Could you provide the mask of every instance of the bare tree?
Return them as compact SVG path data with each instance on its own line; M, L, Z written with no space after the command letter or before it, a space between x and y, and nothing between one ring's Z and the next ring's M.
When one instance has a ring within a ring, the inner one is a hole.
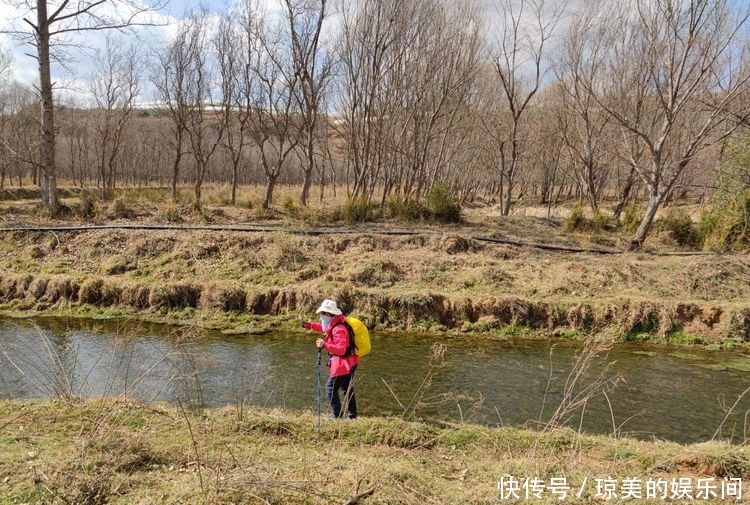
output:
M216 90L221 88L216 69L216 48L209 36L209 21L207 11L200 11L188 19L187 31L190 60L186 76L186 96L188 104L187 119L185 126L195 164L194 169L194 206L201 209L202 187L211 159L221 145L227 125L222 105L228 97L216 98Z
M545 0L500 0L496 5L501 20L496 35L498 47L494 56L495 67L501 90L501 95L509 109L509 130L506 135L507 139L502 144L500 156L500 173L501 215L509 215L517 172L524 150L524 118L530 103L539 90L550 66L545 60L547 45L554 32L563 13L562 5Z
M166 137L166 141L173 151L173 155L171 171L171 191L172 201L176 203L178 198L177 187L183 157L186 153L187 124L189 115L188 90L188 74L195 48L191 46L192 41L189 36L189 25L183 24L178 29L177 34L171 44L159 51L157 55L158 63L154 69L152 79L159 96L159 101L165 105L169 113L170 121Z
M3 108L5 116L5 126L2 138L2 144L6 151L8 164L6 170L7 178L17 177L19 187L23 185L24 176L29 172L34 180L42 168L39 159L39 146L38 137L35 133L38 129L37 113L38 109L38 102L31 88L16 82L7 83L2 95Z
M278 179L290 156L301 142L301 122L306 121L297 116L300 101L298 96L301 80L294 62L288 58L284 58L283 32L280 26L272 24L265 16L259 22L248 16L244 18L246 42L246 69L245 80L242 87L248 109L252 111L250 135L258 150L267 185L262 207L267 209L272 202L274 190Z
M598 30L594 18L597 14L598 4L589 4L569 25L567 35L563 43L562 56L556 70L558 87L561 103L556 115L562 136L570 158L573 174L587 200L592 211L598 213L601 195L605 188L611 164L605 161L607 143L611 144L608 128L610 116L602 111L595 99L586 89L583 82L593 80L595 75L601 71L602 55L605 49L605 39Z
M305 138L302 144L304 151L304 161L302 168L304 175L303 184L299 199L303 205L307 205L315 164L315 148L321 105L323 98L324 89L331 76L332 61L321 48L321 32L324 21L328 14L327 0L284 0L286 19L291 46L291 55L294 73L299 82L299 89L296 95L305 129Z
M10 54L0 47L0 138L2 141L0 144L0 189L3 189L6 178L9 172L9 167L12 154L7 143L7 126L13 114L12 100L7 88L8 82L8 75L12 59Z
M356 4L341 5L342 28L339 46L344 76L338 84L339 106L346 113L336 128L346 140L348 153L347 167L354 175L352 196L370 199L378 186L382 191L381 206L389 194L396 193L407 199L421 197L437 181L458 181L445 171L458 157L468 141L472 119L471 96L475 91L481 44L479 14L466 2L453 3L437 1L385 1L365 0Z
M222 145L230 159L232 173L231 188L231 203L235 206L240 167L247 144L246 140L252 112L252 103L246 99L255 85L252 73L249 69L249 61L247 56L251 53L254 35L252 31L244 31L240 28L246 24L242 21L239 27L231 19L238 17L242 20L254 20L257 10L254 2L250 0L244 4L244 11L236 12L221 19L215 42L219 67L223 100L222 108L223 120L226 125L225 136Z
M321 202L330 184L346 185L347 196L385 205L388 199L420 200L436 185L444 185L463 202L484 197L494 202L499 197L503 215L533 195L551 210L562 198L576 195L597 211L611 204L617 217L629 201L648 198L647 212L631 247L640 247L659 208L700 184L700 191L711 187L712 169L725 141L750 122L747 1L735 0L625 0L613 3L578 0L565 38L555 39L566 0L276 0L278 9L263 13L266 0L241 0L222 18L201 12L185 16L156 55L152 78L161 107L138 111L125 66L134 58L118 46L101 55L93 89L96 107L59 106L59 87L52 89L49 65L41 65L37 96L12 81L0 83L0 185L39 181L48 207L54 208L57 179L68 178L78 185L100 184L107 194L117 185L170 184L175 202L179 183L193 183L198 207L206 183L231 184L232 202L237 200L241 183L265 184L264 208L270 206L279 184L301 184L300 201L308 202L313 177L319 178ZM34 46L36 57L73 62L69 48L83 41L74 34L149 23L144 9L130 3L142 0L43 0L0 0L27 7L29 32L20 34Z
M11 33L24 39L35 48L39 72L39 93L42 105L42 110L40 126L42 178L41 185L43 202L54 215L58 210L56 149L54 111L54 99L51 72L51 63L55 55L53 50L56 42L60 38L71 34L116 29L120 30L141 25L155 25L155 21L147 15L163 7L162 0L149 3L142 3L136 0L81 0L75 3L68 0L17 0L15 4L27 9L28 15L23 17L23 23L30 28L30 32L12 31Z
M561 105L558 87L552 86L539 95L538 105L531 110L528 118L530 131L534 132L531 143L527 152L527 158L533 160L532 170L526 175L531 179L527 182L532 186L535 196L538 188L539 196L539 203L547 206L547 216L551 215L552 206L557 203L568 176L565 165L567 160L564 154L566 143L564 139L564 128L561 128L560 121L567 111Z
M731 135L750 115L750 105L745 96L750 88L750 67L748 63L748 26L750 22L750 8L745 1L721 0L631 0L629 9L613 9L599 16L608 27L607 52L603 72L584 81L587 89L622 131L632 165L648 191L649 200L645 214L629 246L638 250L646 239L656 214L697 155ZM645 153L641 161L635 157L641 152Z
M408 38L417 19L418 3L413 1L385 0L363 0L359 2L342 2L339 9L342 25L338 47L343 77L339 80L338 102L344 116L337 126L338 133L346 140L347 152L347 174L352 173L353 179L352 197L368 196L373 192L378 179L386 166L387 146L391 143L386 139L391 132L388 123L397 109L400 94L398 72L395 62L399 60L400 54L409 45Z
M406 114L406 124L411 125L402 148L407 155L408 168L400 178L399 186L407 198L420 198L437 182L447 177L444 172L454 156L456 148L461 149L463 139L468 132L467 123L470 118L469 96L475 89L475 82L482 47L481 43L479 15L468 3L460 2L454 4L436 4L429 10L423 12L424 20L423 31L407 51L415 56L405 79L405 95L401 105Z
M89 158L91 149L91 140L89 136L88 118L78 111L70 110L61 122L64 126L57 135L61 135L67 139L67 143L70 177L74 185L78 185L83 188L86 184L85 179L89 166L91 162Z
M117 178L117 167L122 149L123 137L133 115L136 99L140 92L139 88L142 70L139 64L139 55L135 46L123 49L120 42L108 37L103 52L99 52L95 60L98 68L91 81L91 92L99 117L95 118L94 128L97 142L97 164L103 199L111 197Z
M627 146L631 149L624 158L620 156L619 170L618 175L622 178L618 182L617 188L619 193L616 205L612 215L613 219L618 220L630 198L633 193L634 188L637 188L638 179L636 169L641 164L644 153L643 147L629 142Z

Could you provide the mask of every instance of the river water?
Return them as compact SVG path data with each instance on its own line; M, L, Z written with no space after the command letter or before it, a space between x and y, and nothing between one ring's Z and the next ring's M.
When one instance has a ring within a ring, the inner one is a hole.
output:
M229 335L203 330L188 333L165 326L131 322L41 318L35 321L0 319L0 398L31 398L67 394L78 396L124 395L148 401L178 402L209 408L244 403L293 409L315 409L317 387L315 335L276 333L261 335ZM377 416L402 415L407 409L415 419L464 421L495 425L524 425L548 420L560 403L579 347L569 342L519 340L501 341L471 337L437 338L431 335L373 335L373 353L365 357L357 373L356 388L361 415ZM687 443L711 439L727 412L750 384L750 358L733 351L714 351L624 344L613 347L606 356L596 358L573 394L579 392L594 377L620 377L618 384L606 394L595 396L565 417L567 424L591 433L620 433L644 439L658 438ZM750 394L739 400L722 426L721 435L744 441ZM430 357L435 343L445 345L445 355L430 368ZM327 378L324 355L322 384Z

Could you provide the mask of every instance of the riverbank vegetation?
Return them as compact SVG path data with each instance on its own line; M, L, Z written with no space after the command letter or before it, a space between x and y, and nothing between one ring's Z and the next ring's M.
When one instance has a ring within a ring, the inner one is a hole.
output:
M314 417L307 413L282 412L248 407L197 411L178 406L146 405L124 399L93 399L82 401L44 400L0 400L0 500L4 503L201 503L412 504L435 503L499 503L498 479L503 476L552 478L566 477L574 495L587 477L582 500L593 500L596 492L595 479L654 478L714 478L717 483L726 478L747 478L750 471L750 457L746 446L717 441L690 445L604 436L583 435L567 428L543 432L520 428L478 426L462 424L428 424L385 418L361 418L356 421L325 421L317 432ZM547 492L539 503L557 503L557 497Z
M288 325L314 311L322 297L334 297L344 309L360 316L374 329L412 329L471 332L487 334L526 331L562 336L579 336L596 332L608 334L612 339L731 345L750 340L750 309L744 301L750 299L750 263L746 256L562 253L476 240L474 234L507 236L514 226L548 238L567 237L553 221L532 218L507 222L505 233L464 224L450 230L427 228L405 236L382 235L375 229L331 235L307 235L284 231L234 232L171 230L102 230L81 232L5 233L0 249L0 310L7 314L104 315L133 317L211 327L232 331L258 331L277 324ZM615 234L604 238L605 246L618 239Z

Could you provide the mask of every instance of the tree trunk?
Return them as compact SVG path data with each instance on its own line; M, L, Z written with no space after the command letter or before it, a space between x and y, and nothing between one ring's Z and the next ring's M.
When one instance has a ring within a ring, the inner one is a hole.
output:
M319 203L322 204L324 199L325 181L325 162L323 162L322 169L320 174L320 178L319 182L320 184L320 188Z
M231 193L231 205L236 205L236 197L238 182L239 163L239 159L233 161L232 188Z
M512 198L513 184L513 180L512 175L509 171L508 176L508 182L506 190L506 196L503 204L502 213L501 211L502 216L508 216L511 208Z
M274 188L276 183L277 176L273 175L267 175L267 184L265 196L262 206L263 209L268 209L272 201Z
M177 153L173 166L172 174L171 191L171 196L173 203L177 203L178 200L177 195L177 185L179 173L179 168L181 160L181 153Z
M589 188L589 191L587 191L587 198L589 206L593 214L595 215L599 213L599 210L597 198L595 192L591 190L593 188Z
M647 210L634 236L631 240L628 249L630 251L635 251L640 250L653 223L656 214L663 200L658 194L656 194L651 196Z
M306 206L309 198L309 193L311 185L314 165L314 132L313 134L314 122L308 132L306 151L306 159L307 167L303 168L304 178L303 187L300 196L300 203Z
M499 189L498 187L499 202L501 209L501 215L503 215L504 205L504 190L505 164L505 159L504 154L502 151L502 145L501 148L501 156L499 162L500 166Z
M107 200L108 196L107 195L106 172L105 163L105 159L106 141L102 148L101 156L99 162L99 176L101 180L101 187L100 185L101 192L101 196L102 200Z
M44 174L41 191L44 203L54 216L58 211L55 150L54 109L53 94L51 79L50 60L50 38L46 0L37 0L37 23L38 31L36 35L37 40L38 62L40 74L40 93L42 105L41 135L42 139L41 150L41 158Z
M618 203L613 213L613 220L619 220L621 213L622 213L627 202L634 183L635 177L635 169L631 167L630 172L626 181L625 185L622 190Z
M43 203L45 207L49 208L49 196L47 179L44 170L40 168L37 175L38 184L41 190Z
M336 189L336 173L334 170L332 173L332 179L331 184L333 196L334 200L337 196Z
M201 209L202 187L203 177L201 173L197 178L194 186L194 190L195 200L194 205L196 209ZM204 173L203 171L205 167L202 167L200 170Z
M312 180L312 173L306 171L304 175L305 175L304 179L303 186L300 196L300 203L303 205L307 205L308 198Z

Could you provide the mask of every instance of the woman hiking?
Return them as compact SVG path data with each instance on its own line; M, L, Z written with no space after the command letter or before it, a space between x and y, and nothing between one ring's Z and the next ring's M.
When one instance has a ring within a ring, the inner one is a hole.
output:
M354 351L354 335L341 311L334 300L325 299L316 311L320 316L320 322L304 322L302 326L306 329L324 333L324 338L318 338L315 345L320 349L325 349L329 354L328 365L330 369L330 376L326 385L326 391L333 419L343 417L343 410L338 390L344 391L344 403L350 419L355 419L357 415L357 406L353 386L354 374L360 360Z

